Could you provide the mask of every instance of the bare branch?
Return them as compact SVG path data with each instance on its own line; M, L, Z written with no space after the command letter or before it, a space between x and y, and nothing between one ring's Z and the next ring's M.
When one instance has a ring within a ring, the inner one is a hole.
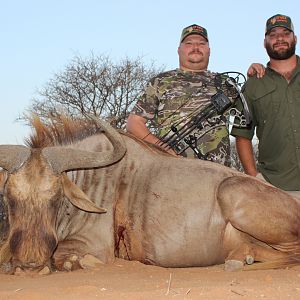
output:
M90 57L84 58L78 56L74 57L64 70L54 75L37 93L37 97L33 99L31 104L19 119L24 120L28 123L28 117L33 113L37 115L43 120L63 114L67 114L74 117L80 117L90 114L104 118L111 122L113 126L120 128L124 125L129 111L137 100L149 79L164 69L162 67L156 68L153 63L148 66L145 65L140 57L133 59L127 57L116 63L112 61L109 57L104 55L96 56L92 54Z

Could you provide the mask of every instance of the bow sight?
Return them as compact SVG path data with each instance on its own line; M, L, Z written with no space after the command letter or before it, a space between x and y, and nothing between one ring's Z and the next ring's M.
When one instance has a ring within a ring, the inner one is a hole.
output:
M236 97L227 97L222 90L221 83L217 84L217 93L210 98L211 102L198 112L193 115L189 120L182 125L181 122L172 125L170 129L159 141L159 146L167 150L172 149L179 155L183 153L186 149L191 148L199 159L205 159L205 155L201 153L197 147L197 141L213 128L220 123L222 117L226 112L230 116L234 117L233 125L237 127L247 127L251 122L251 115L246 101L241 91L241 87L245 83L246 79L243 74L236 72L225 72L223 73L219 73L215 76L220 79L224 79L226 87L229 89L233 87L236 93ZM239 98L243 107L241 111L234 107L233 106ZM198 134L197 139L193 133L197 129Z

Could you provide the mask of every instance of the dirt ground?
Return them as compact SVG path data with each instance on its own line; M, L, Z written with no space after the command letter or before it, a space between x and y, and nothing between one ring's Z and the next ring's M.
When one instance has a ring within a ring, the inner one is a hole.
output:
M222 265L204 268L164 268L144 265L138 262L130 262L118 259L113 265L100 265L92 270L81 270L73 272L59 272L48 275L0 275L0 299L10 299L35 300L39 299L52 300L58 299L63 300L68 299L72 300L83 299L129 300L178 299L220 299L224 300L229 299L300 299L300 266L289 269L280 270L225 272Z

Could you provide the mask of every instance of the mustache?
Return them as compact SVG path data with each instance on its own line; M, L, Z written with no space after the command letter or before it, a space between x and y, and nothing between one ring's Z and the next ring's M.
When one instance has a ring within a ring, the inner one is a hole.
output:
M188 53L190 54L202 54L203 56L203 52L198 50L193 50Z
M273 46L273 47L280 46L284 45L285 46L289 47L290 46L289 43L285 42L277 42L279 43L275 43Z

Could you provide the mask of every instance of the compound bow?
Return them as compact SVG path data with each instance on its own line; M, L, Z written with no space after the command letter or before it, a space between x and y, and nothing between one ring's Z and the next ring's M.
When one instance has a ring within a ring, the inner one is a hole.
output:
M199 112L191 117L190 120L179 128L178 124L173 124L168 132L164 136L160 138L158 145L167 150L172 149L179 155L183 153L186 149L191 148L199 159L205 159L205 155L201 153L197 147L197 141L209 131L211 130L211 126L218 124L221 116L228 112L230 116L234 117L233 125L239 127L247 127L251 122L251 115L246 101L241 91L241 87L245 83L246 79L242 73L236 72L224 72L217 75L226 77L225 82L228 88L234 88L238 95L238 97L232 99L228 98L220 89L216 94L211 97L211 102L207 105ZM234 107L233 106L238 98L240 99L243 107L241 111ZM202 134L196 138L192 133L196 128ZM210 125L208 130L206 130L205 122Z

